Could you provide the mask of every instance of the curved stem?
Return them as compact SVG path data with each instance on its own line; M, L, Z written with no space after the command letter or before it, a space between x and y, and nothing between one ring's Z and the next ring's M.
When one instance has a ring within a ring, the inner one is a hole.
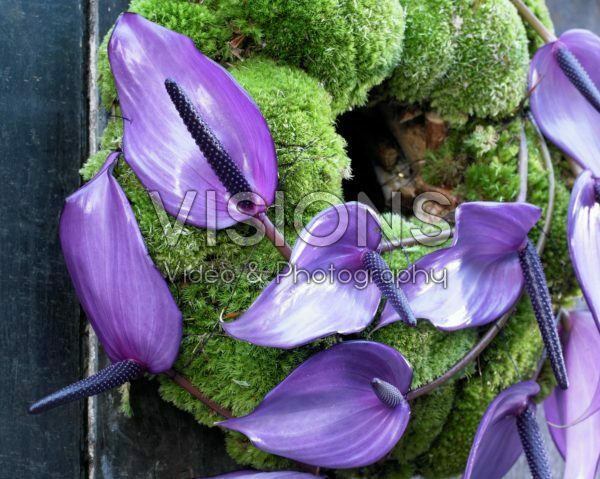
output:
M438 242L441 235L448 235L444 240L452 237L454 233L454 227L448 231L444 231L442 234L435 236L429 236L424 234L411 237L388 240L383 240L380 244L378 251L380 254L407 247L413 246L418 244L427 245L433 242Z
M289 261L292 250L285 240L281 232L276 227L267 215L263 212L253 218L256 227L260 229L276 248L285 259Z
M520 122L520 131L519 162L519 171L520 183L518 196L516 202L525 202L527 197L528 177L528 162L529 158L528 151L527 139L525 131L523 118Z
M234 417L232 413L227 409L222 407L199 390L186 378L173 369L171 369L163 373L181 387L187 391L193 396L199 400L214 412L228 419Z
M406 397L409 401L425 395L446 383L465 368L482 353L506 324L515 307L514 306L492 325L476 345L462 358L441 376L430 382L416 389L409 391ZM541 256L545 245L546 237L550 227L554 207L555 185L555 181L553 164L546 144L534 121L535 127L540 139L540 144L547 171L549 196L546 209L544 225L536 245L536 249Z
M556 36L546 28L544 24L537 17L524 3L522 0L510 0L517 9L522 18L533 27L533 28L543 40L547 43L551 42L556 41Z

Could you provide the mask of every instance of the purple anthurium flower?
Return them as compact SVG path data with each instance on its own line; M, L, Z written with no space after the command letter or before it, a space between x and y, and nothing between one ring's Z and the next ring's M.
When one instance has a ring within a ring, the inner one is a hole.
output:
M398 318L414 325L415 320L401 291L395 285L392 275L381 256L376 252L381 240L381 228L374 213L366 205L354 202L331 207L318 214L309 224L293 248L289 268L275 278L243 315L235 321L223 324L223 328L233 337L263 346L283 348L292 348L335 333L348 334L359 332L368 326L373 318L383 295Z
M253 471L239 471L222 475L214 476L205 479L231 479L235 478L256 479L314 479L319 477L312 474L292 471L264 472Z
M176 217L185 203L188 210L187 222L195 226L219 229L233 225L239 220L238 211L250 216L263 215L267 206L273 202L277 181L277 164L274 145L267 125L257 106L226 70L200 53L191 39L151 22L136 14L124 13L118 18L108 46L109 59L115 80L124 122L124 157L148 191L159 191L165 210ZM229 205L231 197L236 201Z
M338 344L309 358L267 395L258 407L250 415L221 422L219 426L245 434L258 449L314 466L332 468L349 468L365 466L374 463L387 454L402 436L410 416L410 408L403 395L411 388L412 369L401 354L389 346L370 341L351 341Z
M600 331L600 298L597 293L600 283L600 182L593 178L591 171L585 171L577 178L572 192L568 216L568 232L569 246L573 267L587 303Z
M65 260L77 294L100 342L113 364L95 375L61 390L37 402L30 407L30 412L37 413L67 402L103 392L140 376L144 371L159 373L168 370L176 359L182 335L182 316L163 278L149 256L130 205L124 193L111 173L120 153L113 153L108 158L103 168L94 178L67 199L60 220L60 238Z
M593 318L588 311L574 311L569 314L563 329L563 340L565 351L565 358L571 384L567 391L556 389L543 404L551 435L558 449L566 462L564 478L595 479L600 471L600 370L597 366L600 362L600 337Z
M436 251L421 258L408 272L408 279L401 284L415 317L426 319L440 329L449 331L486 324L497 319L511 308L519 298L524 285L526 285L559 384L565 389L568 385L560 344L556 330L550 297L539 257L527 235L542 214L540 208L526 203L473 202L460 205L456 212L456 226L452 246ZM387 305L382 314L378 328L398 320ZM435 280L442 274L446 276L446 281Z
M564 33L554 42L547 44L538 50L531 63L529 82L531 91L530 102L533 114L544 135L584 168L591 170L596 177L600 175L600 93L598 89L600 82L600 38L591 32L584 30L571 30Z
M537 479L550 479L551 475L549 463L543 439L535 417L536 406L531 399L539 392L539 385L533 381L526 381L514 385L501 392L488 407L478 427L470 453L463 479L500 479L506 474L524 451L533 476Z

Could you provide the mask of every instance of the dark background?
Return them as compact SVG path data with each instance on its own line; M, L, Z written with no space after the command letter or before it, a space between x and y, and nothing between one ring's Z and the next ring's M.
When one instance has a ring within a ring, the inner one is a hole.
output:
M96 126L95 97L88 98L90 54L128 2L116 0L1 0L0 5L0 29L3 41L0 54L0 255L2 268L0 281L0 479L91 478L95 479L140 478L180 479L226 472L235 468L225 452L220 432L200 427L186 414L158 399L155 384L138 380L132 387L133 419L126 419L117 412L118 398L114 393L101 396L92 410L97 417L90 422L86 406L82 401L36 417L25 414L29 402L84 376L88 357L85 328L60 252L57 233L58 217L64 198L79 186L78 168L90 152L90 127ZM596 0L549 1L558 32L574 26L600 31L600 2Z

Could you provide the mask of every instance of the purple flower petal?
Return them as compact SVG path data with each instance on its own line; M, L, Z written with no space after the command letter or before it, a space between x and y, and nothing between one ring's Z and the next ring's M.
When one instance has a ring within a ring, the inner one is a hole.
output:
M577 179L573 188L570 203L568 217L568 232L569 246L573 267L587 303L600 330L600 298L597 292L600 287L600 204L596 202L595 181L590 171L584 171Z
M412 371L404 357L393 348L379 343L364 341L353 341L339 344L312 357L301 365L267 395L254 412L244 417L231 419L220 423L221 427L242 432L261 450L312 465L331 468L353 468L371 464L384 457L398 441L406 428L410 414L408 403L404 400L395 409L385 405L374 392L370 382L376 377L394 386L403 394L408 391L412 380Z
M427 319L440 329L449 331L486 324L496 319L509 309L518 299L524 283L518 252L526 244L528 232L539 219L541 211L538 207L525 203L508 203L476 202L462 204L456 211L456 228L452 246L429 254L420 259L407 272L407 277L399 276L400 284L416 317ZM378 328L397 321L398 317L390 306L386 304Z
M189 38L160 26L132 13L124 13L117 22L108 47L110 63L115 79L124 121L124 147L126 159L146 188L160 193L165 209L172 215L177 215L188 192L197 193L186 222L201 227L226 228L237 221L228 214L227 204L230 197L192 138L165 89L165 80L170 79L180 85L194 103L197 110L237 165L252 189L268 205L272 203L277 182L277 165L274 145L267 125L258 108L247 94L224 69L200 53ZM216 225L208 216L216 209Z
M539 391L539 386L534 381L526 381L514 385L501 392L488 407L478 427L470 453L463 479L477 479L481 478L492 479L500 479L507 473L522 453L523 449L517 426L516 416L523 412L530 402L530 398L536 395Z
M65 260L79 299L99 339L112 362L133 360L152 373L163 372L171 367L177 356L182 334L182 316L164 280L149 256L130 205L123 191L111 173L119 154L114 152L108 158L103 168L94 178L67 199L60 220L60 238Z
M536 120L545 136L583 167L592 171L596 177L600 175L600 114L575 87L560 68L555 55L556 49L566 46L577 58L596 86L600 86L600 38L587 30L571 30L562 34L558 41L541 47L532 60L529 77L529 87L533 90L530 97L531 108Z
M311 474L292 471L264 472L254 471L239 471L222 475L214 476L205 479L231 479L235 478L258 479L313 479L319 477Z
M335 333L348 334L360 332L370 324L377 310L382 295L377 286L367 279L362 262L362 256L365 251L377 248L381 239L380 227L373 215L367 207L358 203L348 203L329 208L320 213L309 223L303 234L294 247L291 258L291 266L274 280L240 318L235 321L222 324L225 331L233 337L259 345L282 348L293 348Z
M600 337L592 315L586 311L575 311L568 314L568 330L563 333L565 358L571 386L566 390L556 388L544 403L544 408L547 421L555 425L566 425L571 427L559 428L549 425L549 430L556 445L566 462L565 478L595 478L600 471L600 370L597 366L600 362Z

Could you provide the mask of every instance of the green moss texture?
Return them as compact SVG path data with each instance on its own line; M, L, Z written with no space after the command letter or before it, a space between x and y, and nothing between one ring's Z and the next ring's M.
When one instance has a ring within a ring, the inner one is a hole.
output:
M345 140L336 131L336 118L345 111L376 100L404 104L437 111L449 124L448 138L437 151L427 151L421 174L426 182L449 189L459 201L487 200L514 201L519 190L518 163L522 105L529 57L539 43L532 31L524 26L509 0L208 0L133 0L129 9L192 38L201 51L227 67L258 104L273 134L279 162L279 188L285 196L283 218L287 240L294 242L296 229L328 204L323 201L312 202L300 218L293 217L294 207L312 192L326 192L336 202L343 201L342 180L352 175ZM244 247L234 244L227 234L247 234L249 227L242 225L215 234L216 246L210 246L208 232L177 223L154 203L125 162L120 162L115 172L132 205L153 260L166 277L184 316L184 336L176 368L211 398L237 415L250 413L265 395L306 358L334 343L331 337L291 351L256 347L226 336L218 323L223 316L238 314L250 305L282 265L277 251L267 241ZM337 477L401 479L417 473L436 478L461 473L477 426L485 408L498 392L533 372L542 346L530 305L524 299L504 330L475 364L441 388L412 402L412 419L404 436L384 462L358 470L336 472ZM389 344L403 353L414 367L414 388L436 379L472 348L486 328L443 333L422 320L415 329L397 323L376 331L371 328L356 336ZM570 272L565 230L569 191L557 174L556 204L543 258L553 298L558 304L568 300L576 285ZM99 169L109 152L121 146L123 132L114 85L107 59L105 38L98 55L99 84L104 105L114 113L103 134L99 152L88 160L80 172L86 181ZM529 150L528 200L546 209L548 199L548 178L536 133L527 124L526 133ZM240 465L269 470L293 467L287 460L258 451L239 433L226 433L227 451ZM159 379L161 397L191 414L200 423L211 426L220 418L170 381ZM387 223L396 220L385 232L390 237L407 236L409 229L420 226L415 220L384 214L382 220ZM405 252L395 251L387 256L393 270L407 267ZM207 270L235 272L235 279L221 276L211 283L199 280ZM405 249L410 263L433 249L429 247L415 246ZM551 26L543 0L527 0L528 4ZM553 162L561 161L560 155L553 151ZM532 239L537 239L541 230L533 230ZM368 96L375 86L378 95Z

